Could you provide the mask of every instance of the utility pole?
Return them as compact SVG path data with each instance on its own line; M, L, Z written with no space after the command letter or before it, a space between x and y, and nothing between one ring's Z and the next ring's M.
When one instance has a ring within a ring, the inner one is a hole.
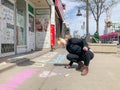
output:
M89 4L88 0L86 0L86 38L88 41L89 36L88 38L89 32Z

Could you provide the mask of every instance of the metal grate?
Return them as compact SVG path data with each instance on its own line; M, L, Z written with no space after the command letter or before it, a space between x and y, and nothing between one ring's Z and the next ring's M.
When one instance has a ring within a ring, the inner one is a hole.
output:
M14 44L1 44L1 53L15 52L14 51Z

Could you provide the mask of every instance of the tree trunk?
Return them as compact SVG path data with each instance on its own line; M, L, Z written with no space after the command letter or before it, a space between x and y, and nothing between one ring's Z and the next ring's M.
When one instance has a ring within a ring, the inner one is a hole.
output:
M100 19L96 20L96 32L100 33L99 32L99 20Z

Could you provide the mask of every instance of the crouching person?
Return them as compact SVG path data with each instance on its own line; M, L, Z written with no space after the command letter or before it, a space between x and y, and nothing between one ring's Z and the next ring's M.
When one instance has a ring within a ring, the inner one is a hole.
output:
M91 60L93 59L94 55L93 51L89 48L87 43L85 39L76 38L72 38L70 39L69 39L67 43L66 48L69 53L67 56L67 59L71 62L69 64L65 66L67 69L71 67L73 63L73 62L78 63L78 65L77 70L82 69L81 74L82 75L87 75L88 71L89 71L89 67L90 61Z

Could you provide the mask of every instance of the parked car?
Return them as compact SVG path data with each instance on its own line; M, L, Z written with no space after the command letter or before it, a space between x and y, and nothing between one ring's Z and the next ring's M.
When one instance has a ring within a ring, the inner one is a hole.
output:
M119 45L119 42L118 41L114 41L111 43Z

